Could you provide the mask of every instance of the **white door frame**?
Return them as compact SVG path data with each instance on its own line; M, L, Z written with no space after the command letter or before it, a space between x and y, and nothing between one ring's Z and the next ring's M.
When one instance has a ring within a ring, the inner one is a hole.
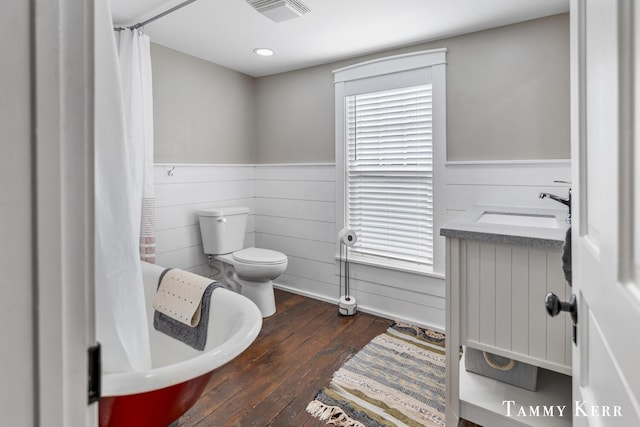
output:
M36 405L38 412L37 425L81 427L97 425L97 404L87 405L88 347L95 344L94 298L94 244L93 61L94 20L93 0L33 0L31 13L32 25L32 88L35 161L33 173L35 185L36 255L35 270L37 311L36 340Z

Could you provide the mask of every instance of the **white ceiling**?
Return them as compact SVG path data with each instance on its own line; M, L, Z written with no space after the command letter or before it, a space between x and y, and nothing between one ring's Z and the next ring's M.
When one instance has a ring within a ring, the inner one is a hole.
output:
M388 49L538 18L569 11L569 0L302 0L312 11L292 20L276 23L259 13L243 0L198 0L191 4L146 26L145 31L154 42L255 77L288 71ZM115 25L131 25L142 21L185 1L180 0L110 0ZM269 47L277 53L271 57L259 57L252 52L255 47Z

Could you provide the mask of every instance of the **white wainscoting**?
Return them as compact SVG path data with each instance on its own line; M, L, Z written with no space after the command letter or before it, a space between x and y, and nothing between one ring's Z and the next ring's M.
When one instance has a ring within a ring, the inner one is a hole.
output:
M562 205L549 199L540 199L537 195L541 192L550 192L562 197L566 197L570 185L562 183L553 183L557 180L567 182L571 180L571 160L515 160L511 161L446 162L447 178L447 215L449 220L476 205L488 205L563 209Z
M288 254L289 264L286 273L277 280L277 287L318 299L336 303L340 295L339 284L339 264L335 261L337 238L335 215L336 189L336 172L334 164L309 165L256 165L256 244L260 247L276 249ZM444 281L440 279L377 267L351 263L351 294L357 298L359 310L398 320L444 330Z
M255 240L254 203L255 169L253 165L156 164L154 168L155 192L157 210L156 215L157 249L156 264L164 266L182 268L199 274L210 275L210 270L207 264L207 258L203 251L197 212L204 208L237 205L250 207L251 212L248 222L245 244L253 247Z
M289 165L256 165L256 244L260 247L275 249L288 255L289 262L287 270L277 281L279 287L325 301L337 301L339 294L337 277L334 273L334 258L336 234L335 225L335 164L291 164Z
M278 250L288 255L289 265L286 272L277 281L277 287L325 301L337 302L340 294L338 286L338 264L335 260L337 237L335 216L336 192L336 169L334 164L196 165L155 164L157 218L157 264L178 267L206 275L210 273L202 247L197 215L199 209L215 206L243 205L251 208L245 245ZM553 183L553 180L570 180L570 160L537 161L447 162L447 212L450 219L477 204L512 206L561 208L557 203L537 196L542 190L564 196L569 185ZM393 319L444 330L445 316L445 287L443 279L376 267L351 263L351 288L361 310ZM171 177L167 173L174 167Z

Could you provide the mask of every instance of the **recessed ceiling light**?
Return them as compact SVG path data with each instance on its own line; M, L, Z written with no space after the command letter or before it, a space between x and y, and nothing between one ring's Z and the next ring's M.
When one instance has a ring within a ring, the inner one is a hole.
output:
M262 56L273 56L275 52L272 50L268 48L256 48L252 51L256 54Z

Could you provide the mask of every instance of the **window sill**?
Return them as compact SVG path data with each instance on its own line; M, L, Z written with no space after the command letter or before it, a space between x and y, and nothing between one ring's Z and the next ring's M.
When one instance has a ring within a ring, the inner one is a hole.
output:
M445 280L445 275L437 272L430 271L425 267L409 262L405 262L379 258L367 257L360 255L352 255L350 254L348 259L349 263L353 263L363 265L392 270L441 279ZM336 255L334 260L339 261L340 257Z

